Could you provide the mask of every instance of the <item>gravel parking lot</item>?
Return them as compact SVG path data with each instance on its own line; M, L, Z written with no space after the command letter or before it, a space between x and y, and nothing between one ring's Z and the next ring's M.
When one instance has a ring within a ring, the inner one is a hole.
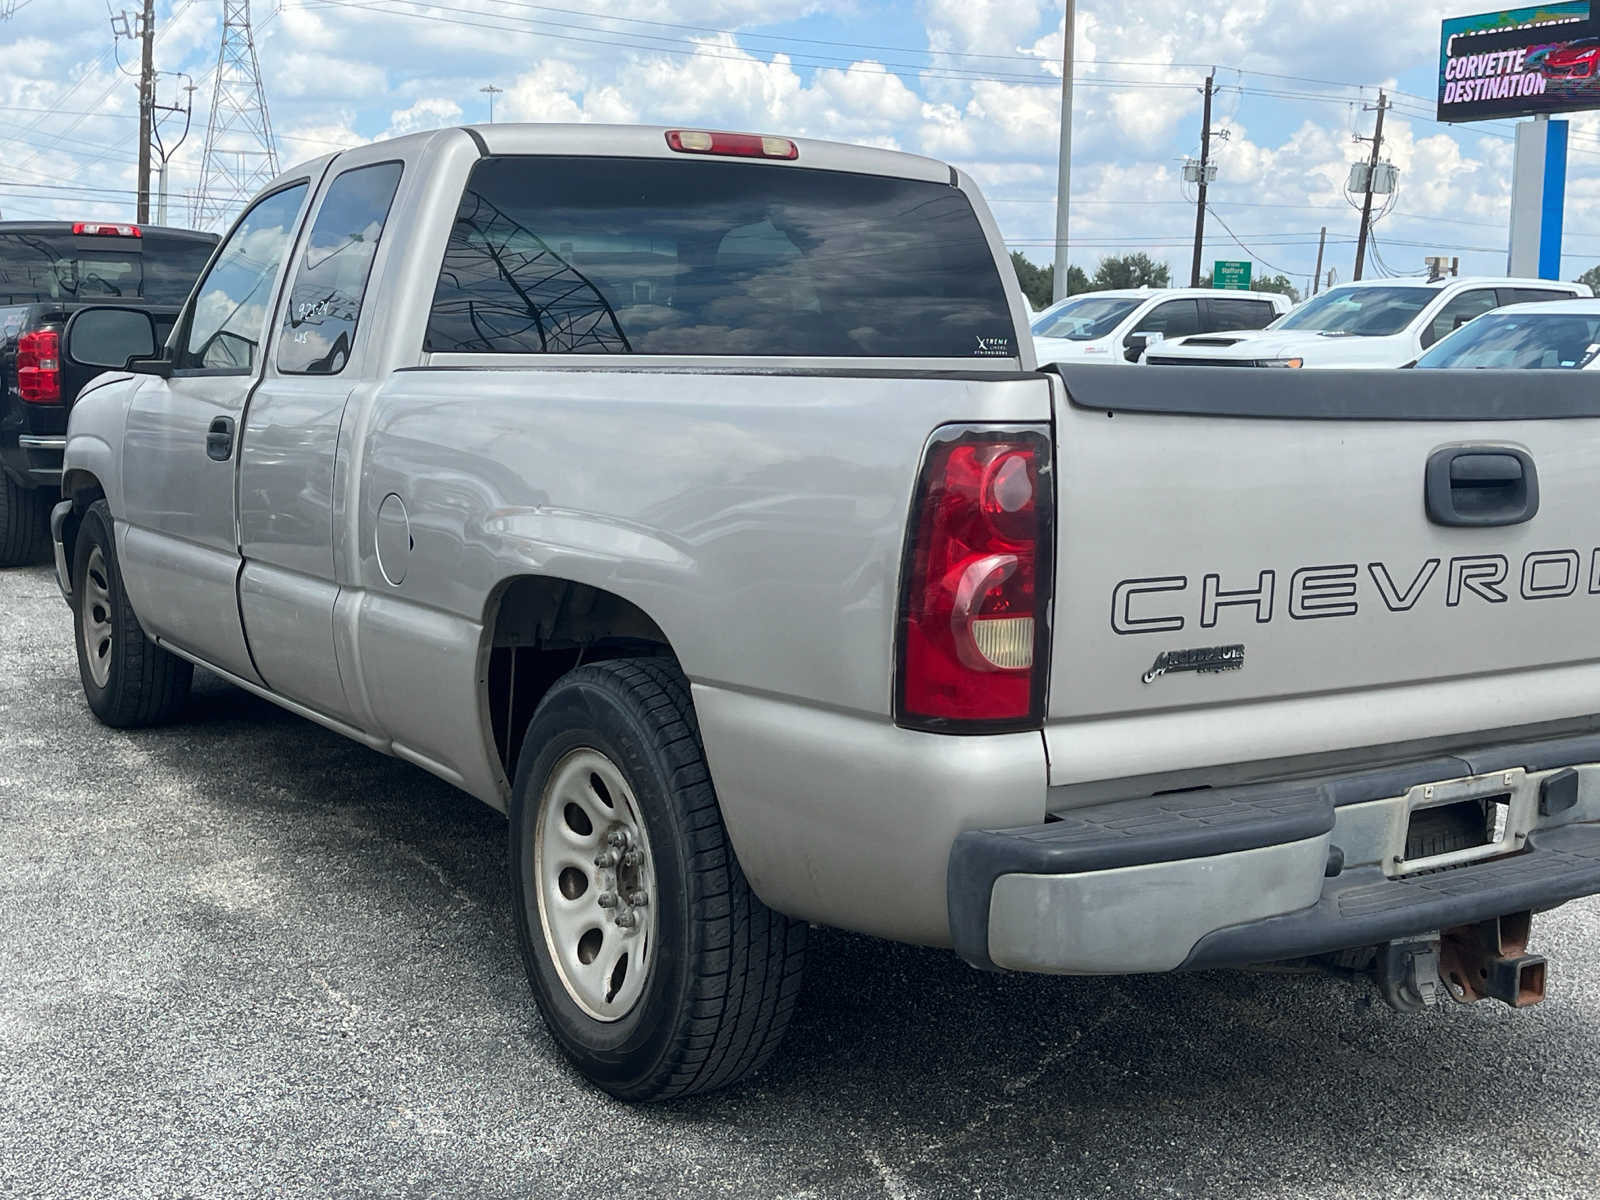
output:
M783 1051L753 1086L668 1107L631 1110L590 1089L563 1063L541 1025L522 976L503 871L504 819L418 770L376 755L213 679L201 678L185 724L127 736L99 728L81 701L67 612L46 569L0 572L0 1196L870 1197L1001 1196L1586 1196L1600 1189L1600 903L1576 903L1538 923L1534 948L1552 958L1550 1000L1530 1013L1486 1005L1398 1018L1355 984L1235 973L1094 981L988 976L948 955L817 930L802 1005Z

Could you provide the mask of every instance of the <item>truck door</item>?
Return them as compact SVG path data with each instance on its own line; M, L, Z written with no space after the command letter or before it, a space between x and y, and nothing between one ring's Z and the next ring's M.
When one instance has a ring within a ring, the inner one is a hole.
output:
M310 189L304 178L259 199L236 224L197 286L175 334L171 379L147 378L134 396L127 415L122 467L124 494L120 548L121 565L131 597L150 634L249 681L259 681L245 644L236 593L239 560L235 497L235 469L239 427L249 393L260 377L262 347L284 261Z
M239 605L251 653L263 678L274 691L332 717L350 715L334 640L334 606L339 593L333 541L337 455L346 403L374 356L362 353L374 322L358 326L367 284L403 171L399 161L362 162L386 154L382 149L340 156L341 169L324 190L289 272L286 303L262 382L248 403L239 469L240 543L244 564L239 586Z

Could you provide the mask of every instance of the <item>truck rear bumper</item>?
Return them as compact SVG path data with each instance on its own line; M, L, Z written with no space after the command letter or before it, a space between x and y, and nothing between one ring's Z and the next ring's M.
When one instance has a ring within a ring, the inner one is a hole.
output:
M1600 739L1588 735L1440 759L1383 771L1293 784L1163 795L1069 811L1040 826L964 832L952 847L947 881L952 940L961 956L976 966L1050 973L1116 974L1249 965L1299 958L1472 924L1511 913L1547 908L1600 891ZM1410 820L1420 811L1469 802L1496 805L1503 816L1482 845L1409 863L1403 858Z
M50 487L59 485L62 475L66 439L64 435L39 435L23 433L16 438L15 448L6 450L5 460L15 476L27 486Z

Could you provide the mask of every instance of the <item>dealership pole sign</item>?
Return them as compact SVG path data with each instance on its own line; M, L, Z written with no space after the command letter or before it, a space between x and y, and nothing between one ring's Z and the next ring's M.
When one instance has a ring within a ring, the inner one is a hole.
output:
M1442 28L1437 117L1445 123L1510 118L1600 108L1600 24L1591 13L1589 0L1558 0L1543 5L1446 20Z

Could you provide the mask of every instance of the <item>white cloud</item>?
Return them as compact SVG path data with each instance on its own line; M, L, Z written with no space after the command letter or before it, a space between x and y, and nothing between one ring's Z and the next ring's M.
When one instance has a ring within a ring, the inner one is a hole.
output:
M435 97L421 99L407 108L392 112L388 127L383 136L394 137L421 131L440 128L460 122L463 114L460 105L446 98Z
M495 113L500 120L681 123L830 138L934 154L961 164L990 192L1004 232L1044 260L1052 233L1061 41L1059 0L627 0L604 16L482 0L419 20L335 1L314 7L256 5L257 43L284 165L379 137L487 117L484 84L505 87ZM1218 148L1217 213L1270 261L1287 254L1309 271L1307 243L1325 223L1346 262L1354 218L1342 192L1348 166L1361 152L1349 135L1370 129L1374 94L1323 82L1394 83L1429 92L1439 13L1386 0L1146 0L1137 6L1082 0L1076 36L1073 233L1087 267L1106 248L1142 249L1188 262L1179 244L1193 225L1177 162L1198 150L1201 79L1218 65L1217 123L1234 135ZM5 214L127 217L131 207L135 87L110 61L100 0L55 0L26 6L0 28L0 106L8 180L94 189L64 194L0 185ZM1445 129L1421 119L1430 102L1408 97L1389 118L1390 155L1402 171L1400 196L1379 230L1396 241L1484 248L1486 269L1504 235L1510 160L1509 125ZM218 7L159 0L158 68L186 72L198 83L196 127L173 161L173 186L181 192L197 181L218 33ZM1584 240L1590 199L1600 198L1600 113L1573 118L1568 247L1600 246L1600 237ZM1236 249L1215 226L1215 250ZM162 81L163 99L176 96L177 79Z

